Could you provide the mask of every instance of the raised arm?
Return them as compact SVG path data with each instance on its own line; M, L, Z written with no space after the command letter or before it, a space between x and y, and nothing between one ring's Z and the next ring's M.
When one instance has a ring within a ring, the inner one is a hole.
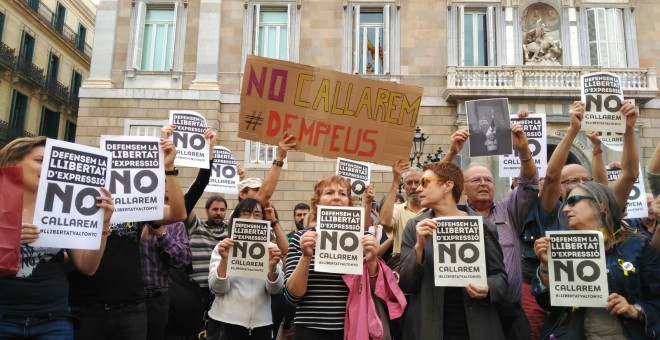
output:
M603 150L601 145L601 141L599 137L599 133L594 131L589 131L584 134L589 139L593 146L592 153L593 151L592 167L592 171L593 181L604 185L608 185L609 183L606 169L603 157Z
M521 175L527 179L531 179L535 174L537 170L534 162L532 158L532 153L530 149L527 137L522 126L516 123L512 123L511 126L512 140L513 146L516 150L520 159L521 163Z
M205 133L205 138L209 140L210 155L209 168L207 169L200 168L196 177L184 195L184 199L187 216L187 226L191 225L192 221L197 217L193 210L198 201L203 194L206 187L210 179L214 157L213 153L213 149L216 139L216 133L209 127L207 127Z
M554 151L548 162L543 189L541 196L541 203L544 211L551 212L555 207L561 191L561 172L568 158L571 146L573 142L580 130L581 124L584 114L584 104L576 100L573 104L569 113L570 124L564 137L557 146Z
M386 200L380 209L379 216L380 223L388 234L393 232L393 222L392 220L394 203L396 199L396 192L401 181L402 174L409 170L410 166L407 160L400 159L394 163L392 167L392 171L393 177L390 189L388 191Z
M270 170L264 180L255 197L258 200L262 202L262 204L267 205L277 185L281 171L284 159L286 158L289 150L293 149L297 145L295 136L285 131L282 135L278 145L277 155Z
M442 160L443 162L452 163L456 155L460 153L465 143L469 137L469 133L467 129L460 129L452 134L451 139L451 144L448 152Z
M159 225L163 225L185 220L187 216L186 213L182 190L180 184L176 175L166 176L166 190L169 200L169 204L164 206L164 215L162 220L154 221L154 224ZM176 151L173 142L161 137L160 144L164 154L165 171L171 171L175 170L174 165L174 160L176 155Z
M627 203L630 193L639 175L639 158L636 140L634 130L634 126L638 115L636 107L627 100L621 108L622 113L626 116L626 127L623 138L623 150L621 162L621 172L618 178L611 185L618 203L620 207L625 207Z

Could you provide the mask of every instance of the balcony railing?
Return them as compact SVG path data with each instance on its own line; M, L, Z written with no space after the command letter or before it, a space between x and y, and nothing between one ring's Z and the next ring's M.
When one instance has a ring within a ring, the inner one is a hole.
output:
M644 102L655 98L658 92L655 69L611 68L587 67L539 67L517 66L475 67L458 67L450 66L447 71L447 90L444 96L446 100L455 100L459 98L473 98L479 94L481 98L498 96L509 97L563 97L580 98L580 77L584 74L596 72L608 72L620 75L625 97L640 100Z
M15 49L10 47L5 44L1 42L0 43L0 65L8 69L14 70L16 62Z
M74 47L80 51L91 60L92 50L91 46L83 41L80 36L76 32L57 17L54 12L39 0L24 0L27 6L37 13L37 15L49 25L65 39L71 43Z
M16 69L24 78L31 82L35 85L39 86L43 86L45 80L44 75L43 69L39 68L29 61L25 59L21 58L17 58Z
M8 122L0 120L0 148L17 138L24 137L35 137L35 135L18 128L10 126Z
M69 100L69 93L68 88L56 80L50 79L45 81L44 86L45 93L54 99L64 104L68 104Z

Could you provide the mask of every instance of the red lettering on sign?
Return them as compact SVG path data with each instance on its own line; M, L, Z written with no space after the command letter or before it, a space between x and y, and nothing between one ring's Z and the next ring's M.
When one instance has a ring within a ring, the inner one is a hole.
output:
M269 136L275 136L279 134L281 122L281 119L278 112L271 110L269 115L267 128L266 131L266 135Z
M314 140L313 146L318 146L318 142L319 138L322 134L326 135L330 132L330 128L328 124L320 122L317 122L316 129L316 134Z
M338 125L334 125L332 129L332 133L331 140L329 148L329 150L335 152L339 152L340 150L339 148L335 146L335 141L339 138L338 131L338 130L342 130L346 127ZM349 135L348 133L345 138L348 139ZM348 132L350 133L350 127Z

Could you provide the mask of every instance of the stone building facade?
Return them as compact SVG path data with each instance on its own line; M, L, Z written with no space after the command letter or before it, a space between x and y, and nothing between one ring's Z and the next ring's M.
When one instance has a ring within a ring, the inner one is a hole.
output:
M658 97L657 76L660 24L655 19L660 11L653 1L616 0L604 1L580 0L463 0L360 0L101 0L97 11L96 32L91 69L82 89L76 137L78 144L98 145L100 134L158 134L157 128L166 121L169 109L188 109L200 112L218 132L218 144L228 147L247 170L248 176L263 177L271 165L274 148L237 138L240 91L246 54L254 54L282 59L382 80L422 86L424 95L417 123L427 137L422 161L439 147L448 148L451 133L465 124L465 100L508 97L512 113L524 108L548 115L548 152L560 141L567 126L569 105L580 96L579 75L599 70L615 73L622 77L625 98L635 99L641 113L637 128L642 160L647 162L660 139L660 101ZM292 226L291 208L297 203L310 201L314 181L334 172L335 161L298 152L290 152L273 199L282 219ZM591 148L582 134L571 149L571 161L590 165ZM371 177L379 197L386 191L392 178L389 168L376 166ZM540 56L525 53L534 49L534 36L527 33L540 29L545 33L546 46ZM183 184L189 183L197 173L194 169L184 169ZM499 196L504 195L508 178L498 178ZM606 151L606 162L618 160L618 152ZM478 159L491 166L497 176L495 159ZM235 197L227 197L231 208L236 202ZM463 166L472 162L464 153Z
M84 78L88 78L91 61L96 7L88 0L7 0L0 2L0 147L17 137L36 135L45 135L49 137L73 141L75 139L79 104L79 89Z

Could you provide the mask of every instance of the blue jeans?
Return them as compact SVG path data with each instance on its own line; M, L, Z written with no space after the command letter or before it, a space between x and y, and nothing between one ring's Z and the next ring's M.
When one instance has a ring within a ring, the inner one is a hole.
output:
M73 324L71 319L58 317L57 318L43 317L22 317L6 316L0 315L0 339L7 339L56 340L68 340L73 339Z
M81 323L81 328L75 331L75 340L109 340L113 339L120 340L142 340L146 339L147 327L147 317L146 306L144 302L141 303L112 305L97 304L82 306L71 306L72 311L79 319Z

